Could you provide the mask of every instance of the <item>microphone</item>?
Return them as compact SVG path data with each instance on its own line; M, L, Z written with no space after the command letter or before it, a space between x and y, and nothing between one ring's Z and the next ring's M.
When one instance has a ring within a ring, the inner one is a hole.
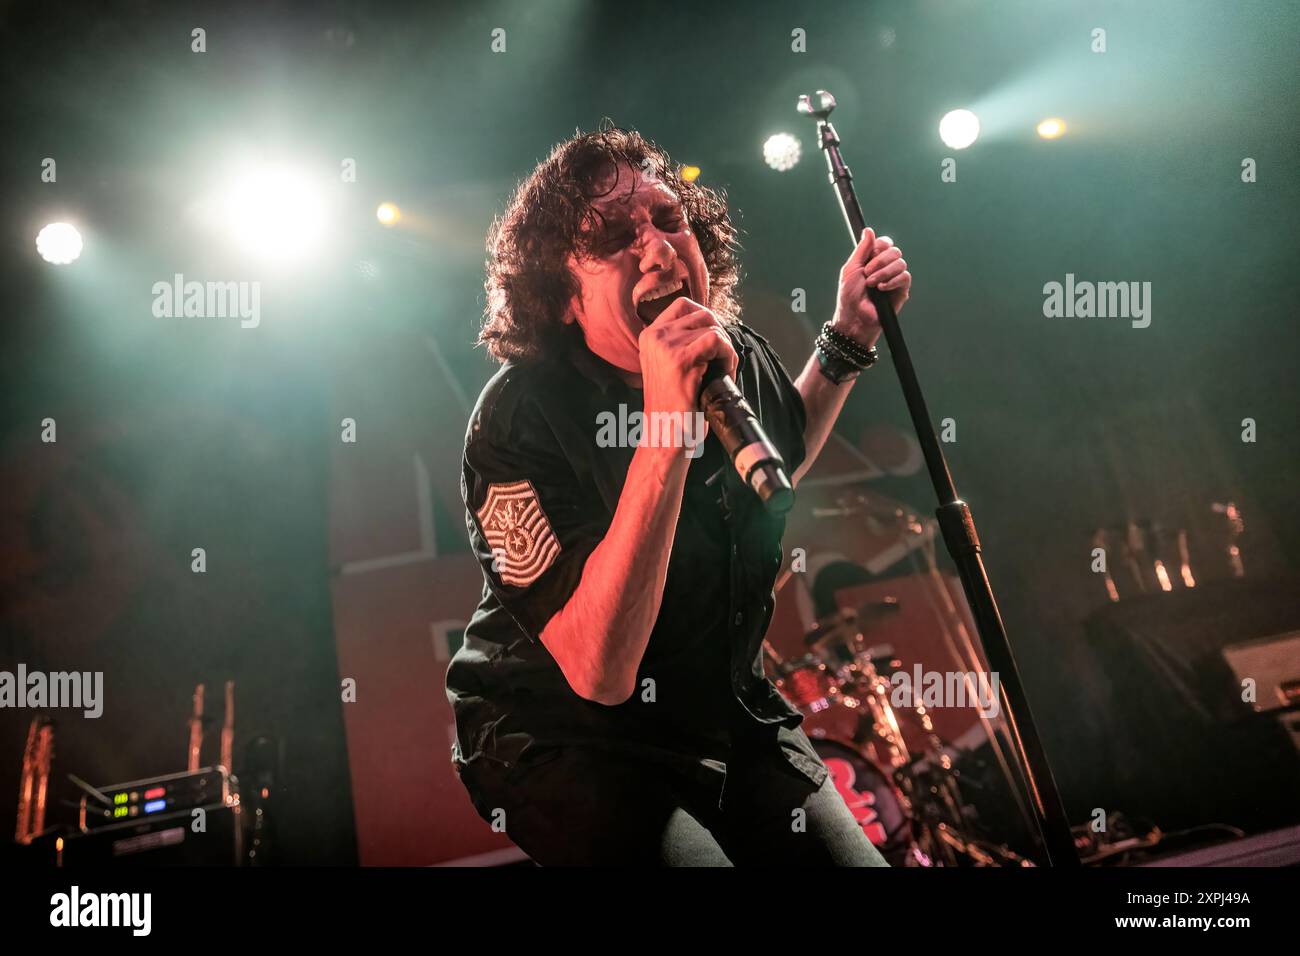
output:
M757 494L769 512L781 516L789 511L794 501L793 485L786 473L783 459L764 431L753 411L721 361L715 359L709 362L703 377L699 403L712 432L717 437L743 482Z

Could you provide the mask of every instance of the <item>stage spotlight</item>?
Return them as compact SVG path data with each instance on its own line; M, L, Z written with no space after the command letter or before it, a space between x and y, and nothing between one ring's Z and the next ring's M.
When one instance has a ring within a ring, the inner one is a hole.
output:
M380 223L387 227L391 227L397 224L401 218L401 211L399 207L390 202L385 202L378 207L376 213L377 218Z
M53 264L69 264L79 257L83 248L83 240L77 229L68 223L59 222L50 224L41 229L36 238L37 249L42 258Z
M700 167L687 165L682 167L681 171L681 175L684 180L692 183L696 181L701 173Z
M222 207L222 213L235 240L250 252L262 258L279 262L290 262L306 257L318 245L325 224L324 203L320 189L306 174L287 167L252 169L238 178L227 191Z
M1040 137L1046 139L1055 139L1061 137L1066 131L1066 125L1063 120L1053 117L1044 120L1037 125L1037 132Z
M979 119L973 112L963 109L948 112L942 119L939 126L939 133L943 142L952 149L963 149L969 147L978 137L980 130Z
M768 138L763 147L764 159L768 166L777 171L787 171L795 166L799 162L801 155L801 144L797 138L787 133L778 133Z

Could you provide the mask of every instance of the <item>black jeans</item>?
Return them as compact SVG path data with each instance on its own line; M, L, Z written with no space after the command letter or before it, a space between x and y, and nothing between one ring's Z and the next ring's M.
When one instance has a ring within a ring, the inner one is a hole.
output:
M828 778L818 787L789 764L774 740L767 745L734 749L726 762L667 759L597 745L535 746L518 765L507 767L489 759L477 759L463 768L460 774L481 817L500 826L539 865L684 866L779 865L796 866L887 866Z

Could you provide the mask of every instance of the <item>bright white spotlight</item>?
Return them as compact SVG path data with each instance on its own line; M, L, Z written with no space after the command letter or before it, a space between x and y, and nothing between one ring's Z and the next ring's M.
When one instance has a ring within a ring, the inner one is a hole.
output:
M401 211L399 207L390 202L384 202L377 209L376 214L378 221L386 227L390 227L395 225L401 220Z
M977 116L969 110L960 109L948 112L942 119L939 126L939 133L943 142L952 149L964 149L970 146L978 137L980 130L980 124Z
M50 224L41 229L36 238L37 249L42 258L51 263L60 265L71 263L79 257L83 248L83 240L77 229L68 223L59 222Z
M284 263L300 260L310 254L320 241L325 222L324 203L321 192L309 176L287 167L252 169L237 178L226 194L222 207L222 214L234 239L252 254L264 259Z
M1055 139L1063 136L1066 131L1066 125L1062 119L1053 117L1044 120L1037 125L1037 132L1040 137L1046 139Z
M768 138L763 147L764 159L768 166L777 171L786 171L792 168L799 162L801 155L801 144L797 138L787 133L777 133Z

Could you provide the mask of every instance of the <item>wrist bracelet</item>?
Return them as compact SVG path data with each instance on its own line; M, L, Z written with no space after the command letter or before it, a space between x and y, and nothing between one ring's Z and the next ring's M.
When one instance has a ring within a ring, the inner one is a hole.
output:
M874 365L880 355L874 346L868 348L836 330L827 322L823 326L815 344L820 370L824 376L837 385L855 379L861 371Z
M861 373L862 369L856 365L841 357L831 354L823 348L820 339L815 350L821 374L834 384L839 385L856 379Z
M824 338L841 353L864 369L868 368L878 360L879 354L875 346L867 347L833 327L832 323L828 321L822 327L820 338Z

